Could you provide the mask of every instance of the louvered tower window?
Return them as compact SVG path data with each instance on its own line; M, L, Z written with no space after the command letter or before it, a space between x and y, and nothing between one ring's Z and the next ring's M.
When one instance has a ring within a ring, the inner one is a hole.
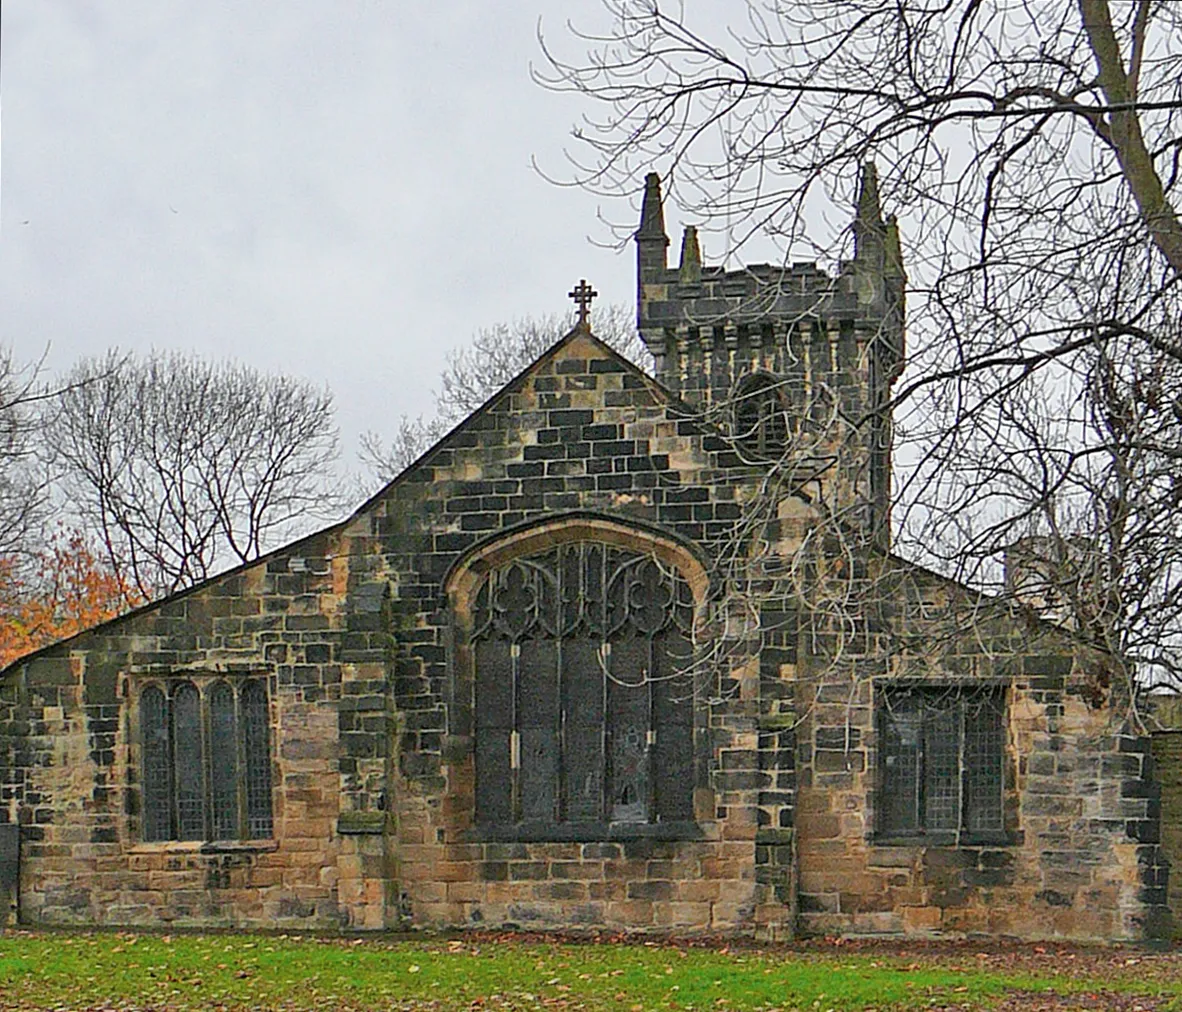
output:
M779 382L772 376L760 373L747 377L740 385L736 393L734 411L734 433L737 450L751 462L778 460L784 453L788 444L788 422Z

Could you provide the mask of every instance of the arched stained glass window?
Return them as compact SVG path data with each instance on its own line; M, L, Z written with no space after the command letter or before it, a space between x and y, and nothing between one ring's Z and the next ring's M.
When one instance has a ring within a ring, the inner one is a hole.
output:
M200 695L195 685L184 681L175 690L172 701L173 721L173 768L176 804L177 833L179 840L201 840L206 838L206 814Z
M148 841L158 841L170 839L172 835L171 804L172 791L167 698L162 690L153 686L143 692L140 699L140 714L143 742L143 838Z
M212 807L212 839L221 840L235 839L239 833L238 739L233 688L227 682L217 682L209 692L210 768Z
M245 788L248 837L252 839L267 839L273 834L271 767L269 736L269 709L265 686L259 679L245 682L242 692L242 713L245 760Z
M692 820L693 758L692 595L681 573L652 556L593 541L568 543L509 563L490 573L475 594L474 623L477 821L484 825L514 823L542 825L600 822L637 823Z

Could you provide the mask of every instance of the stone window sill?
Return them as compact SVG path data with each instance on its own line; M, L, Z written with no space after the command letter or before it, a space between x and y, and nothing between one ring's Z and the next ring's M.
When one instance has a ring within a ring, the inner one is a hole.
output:
M478 825L465 833L465 839L471 842L609 842L647 839L672 841L687 840L700 840L708 838L702 826L691 821L656 823L611 823L607 822L562 824L548 823L525 823L505 825Z
M278 850L278 841L274 839L259 839L261 840L189 841L171 841L143 842L133 845L129 852L133 854L173 853L208 854L247 852L266 852Z
M958 837L955 833L874 836L871 840L872 845L882 847L962 849L969 848L987 848L1017 845L1022 841L1013 834L1002 832L995 833L962 834Z

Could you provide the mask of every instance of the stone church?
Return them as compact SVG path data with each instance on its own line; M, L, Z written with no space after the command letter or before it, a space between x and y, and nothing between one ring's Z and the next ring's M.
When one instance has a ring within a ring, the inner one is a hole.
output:
M620 357L590 332L584 284L574 329L345 521L199 585L25 657L0 674L0 923L359 930L464 927L746 934L772 939L810 933L984 935L1139 940L1168 924L1159 796L1150 741L1126 731L1102 659L1075 648L1064 631L890 554L890 390L903 365L904 272L896 223L882 217L872 168L866 168L853 220L855 256L830 273L811 264L705 267L694 229L686 229L678 265L670 267L659 177L648 177L637 242L639 330L657 365L654 378Z

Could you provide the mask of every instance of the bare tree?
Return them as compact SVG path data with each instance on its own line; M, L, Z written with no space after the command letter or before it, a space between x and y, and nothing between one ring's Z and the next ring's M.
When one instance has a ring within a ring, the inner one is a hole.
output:
M882 410L895 415L894 544L906 554L991 595L978 601L1024 608L1030 580L1005 580L1004 553L1021 541L1065 630L1116 657L1124 679L1178 671L1182 650L1176 634L1182 540L1174 497L1182 355L1182 171L1182 14L1176 4L1143 0L1117 5L1098 0L932 4L922 0L747 0L742 23L721 39L699 34L685 9L648 0L604 0L612 27L578 39L586 54L569 60L546 38L544 84L580 95L588 108L571 153L575 180L600 193L635 195L644 170L661 168L678 203L706 229L724 232L728 250L769 235L790 258L804 248L832 262L848 254L849 231L825 229L827 210L847 202L865 161L877 162L883 201L900 213L887 227L907 248L909 366ZM879 592L897 600L899 570L864 564L866 547L840 509L826 509L823 496L812 500L795 589L821 631L856 628ZM778 585L759 580L758 546L785 501L823 485L806 430L769 463L765 495L750 504L732 555L736 608L750 612ZM797 408L803 418L824 419L823 403ZM981 617L962 600L960 627ZM722 426L735 405L711 408Z
M19 364L10 348L0 346L0 557L11 558L23 555L30 549L29 540L51 510L48 476L41 458L41 437L47 409L52 406L57 391L45 388L39 383L41 363Z
M447 432L448 426L439 417L426 419L421 415L413 419L404 414L399 421L397 430L389 442L385 442L376 432L369 430L362 434L359 457L363 465L376 481L383 484L391 480L408 467Z
M470 343L451 352L440 378L435 417L401 417L397 431L388 444L375 431L362 434L360 460L375 478L383 483L398 475L452 427L474 411L572 329L569 317L551 313L543 316L529 316L477 330ZM636 330L633 310L619 304L592 310L592 332L625 357L651 372L652 361Z
M595 47L584 62L568 62L548 47L543 83L590 98L603 112L576 132L575 169L581 183L609 192L636 192L637 173L656 160L665 164L683 207L711 222L725 221L743 237L768 229L789 240L802 239L808 198L842 191L867 156L889 166L886 176L900 205L935 228L931 249L963 231L955 252L989 262L991 251L1015 248L1080 202L1117 186L1134 198L1116 229L1154 243L1177 274L1182 271L1182 230L1177 211L1182 17L1175 4L1142 0L1119 4L1115 23L1108 0L934 4L918 0L748 1L744 25L722 40L699 36L681 7L648 0L604 0L614 26L605 36L579 36Z
M440 419L447 424L454 424L474 411L571 329L569 316L551 314L537 317L531 316L482 328L475 333L470 343L453 351L441 376L437 404ZM637 333L633 309L617 304L592 310L592 332L620 354L651 372L651 359Z
M88 530L96 533L117 576L145 599L182 589L230 564L252 560L279 540L298 533L307 520L329 514L336 504L330 479L337 447L331 394L287 377L265 376L238 364L213 364L186 356L154 354L142 359L111 353L103 359L84 360L73 369L49 433L67 500Z

